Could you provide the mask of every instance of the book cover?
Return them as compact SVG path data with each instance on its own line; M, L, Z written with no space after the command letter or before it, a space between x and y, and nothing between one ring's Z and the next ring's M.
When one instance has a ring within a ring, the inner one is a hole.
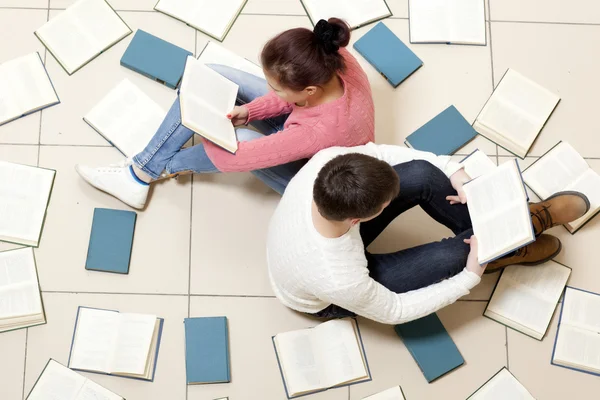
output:
M200 318L188 318L184 319L185 333L186 375L188 384L217 383L230 382L231 378L230 373L228 328L227 317L202 317Z

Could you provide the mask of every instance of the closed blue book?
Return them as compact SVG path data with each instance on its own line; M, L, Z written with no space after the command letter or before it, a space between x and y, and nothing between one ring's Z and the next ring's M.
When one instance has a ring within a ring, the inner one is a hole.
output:
M230 373L229 350L227 317L200 317L198 318L188 318L184 319L185 335L186 375L188 384L195 384L218 383L231 382Z
M405 143L407 146L418 150L431 152L437 155L450 155L454 153L475 137L477 133L469 123L454 106L450 106L406 138Z
M354 47L381 75L385 77L392 86L396 87L424 64L383 22L380 22L374 27L365 34L365 35L355 42Z
M394 326L395 331L402 339L405 345L417 363L424 375L427 381L431 382L445 374L464 364L464 360L459 351L436 314L434 313L420 319L403 324Z
M131 42L120 60L121 65L133 70L173 89L179 85L184 71L187 55L194 55L186 50L146 32L142 30L138 30L135 34Z
M127 274L129 271L129 267L133 242L134 231L137 214L130 211L96 208L94 213L85 269L91 270Z

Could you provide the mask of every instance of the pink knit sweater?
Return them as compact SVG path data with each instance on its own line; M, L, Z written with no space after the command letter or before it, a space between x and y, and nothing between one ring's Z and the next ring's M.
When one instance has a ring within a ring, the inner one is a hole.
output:
M272 92L245 105L249 112L248 122L277 116L290 113L282 131L247 142L238 142L238 150L234 155L207 140L203 141L207 154L215 166L222 172L247 171L266 168L310 157L322 149L334 146L352 147L374 141L374 107L368 78L354 57L345 49L339 49L346 62L346 71L340 75L344 86L344 96L331 102L312 107L301 107L285 102Z

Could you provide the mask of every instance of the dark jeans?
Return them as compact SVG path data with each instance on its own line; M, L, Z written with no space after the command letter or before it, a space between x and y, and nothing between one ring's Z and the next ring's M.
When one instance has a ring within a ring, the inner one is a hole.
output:
M463 270L471 247L462 241L472 235L472 227L467 206L462 204L452 205L446 200L446 196L456 194L447 176L439 169L427 161L417 160L393 166L400 179L400 194L377 218L361 224L360 231L365 247L370 245L397 216L418 205L433 219L451 229L456 236L439 241L387 254L371 254L365 250L370 277L395 293L403 293L428 286L455 275ZM351 312L335 305L330 306L314 315L325 318L355 316Z

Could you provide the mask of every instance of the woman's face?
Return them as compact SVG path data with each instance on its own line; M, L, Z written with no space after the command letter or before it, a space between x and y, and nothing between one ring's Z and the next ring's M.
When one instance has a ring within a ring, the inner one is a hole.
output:
M273 91L283 100L289 103L303 105L309 97L314 87L308 87L301 91L294 91L281 85L277 78L271 75L266 71L264 71L265 77L267 81L267 85L269 89Z

